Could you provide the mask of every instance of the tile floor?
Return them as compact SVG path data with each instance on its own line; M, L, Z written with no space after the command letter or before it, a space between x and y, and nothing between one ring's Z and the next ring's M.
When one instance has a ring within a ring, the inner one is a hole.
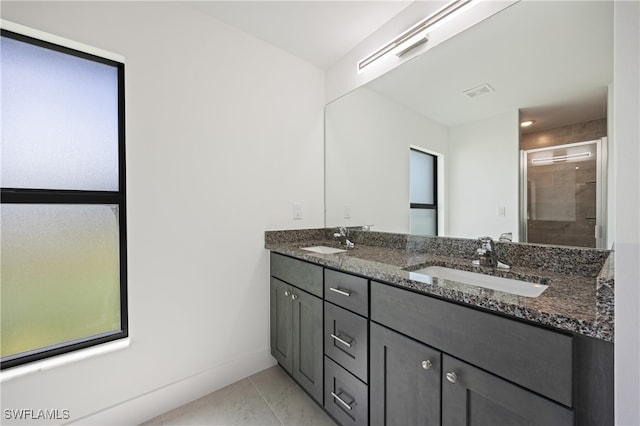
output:
M249 425L332 426L336 425L291 378L288 374L276 365L171 411L145 422L140 426L201 425Z

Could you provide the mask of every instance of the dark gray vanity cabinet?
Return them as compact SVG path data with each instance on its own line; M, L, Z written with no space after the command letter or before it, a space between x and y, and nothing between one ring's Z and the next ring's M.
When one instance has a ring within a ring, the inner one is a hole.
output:
M358 276L278 254L271 253L271 352L284 369L342 426L375 425L565 425L596 426L613 423L613 344L577 334L551 329Z
M372 322L370 329L370 422L371 426L384 425L411 425L440 426L441 416L441 352Z
M274 357L310 395L322 405L323 387L323 345L322 341L323 315L322 299L300 288L304 288L322 296L322 271L321 267L272 253L271 258L270 309L270 328L271 352Z
M371 407L384 406L375 416L372 408L371 424L396 424L396 416L410 419L425 416L422 411L426 408L407 395L425 386L418 376L422 362L418 358L422 347L414 339L442 352L442 363L431 361L432 368L440 369L438 385L431 384L430 398L436 397L442 402L441 425L476 424L495 424L570 425L574 424L573 397L573 361L574 357L572 336L548 330L384 284L371 281L371 320L407 336L379 333L372 323L371 342ZM392 387L404 385L394 383L393 371L375 372L381 368L387 368L407 377L411 377L411 367L414 375L403 392ZM399 365L405 361L396 361L394 357L406 359L407 368ZM431 358L439 360L437 353L431 353ZM382 352L387 360L379 361ZM386 396L379 396L386 391Z
M574 424L574 416L572 411L554 402L535 394L498 377L447 355L443 355L442 408L442 426L449 426L467 425L472 426L497 425L522 426L565 426Z
M548 426L573 424L573 413L564 407L491 374L379 325L371 324L371 376L370 389L371 411L371 425L441 425L446 426L471 425Z

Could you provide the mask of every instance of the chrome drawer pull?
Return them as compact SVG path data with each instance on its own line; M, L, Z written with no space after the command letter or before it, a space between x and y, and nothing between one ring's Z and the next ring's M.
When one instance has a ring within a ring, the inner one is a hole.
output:
M352 294L350 293L345 291L338 288L330 288L330 290L334 292L345 296L348 297Z
M446 379L450 382L455 384L456 383L458 378L456 373L454 372L449 372L447 373L446 374Z
M352 342L348 342L337 336L333 334L329 335L334 339L350 348L352 346Z
M425 360L424 362L423 360L421 364L423 369L428 370L432 367L433 364L432 363L430 360Z
M349 410L352 410L352 407L337 395L336 393L332 392L331 391L331 395L340 402L343 406Z

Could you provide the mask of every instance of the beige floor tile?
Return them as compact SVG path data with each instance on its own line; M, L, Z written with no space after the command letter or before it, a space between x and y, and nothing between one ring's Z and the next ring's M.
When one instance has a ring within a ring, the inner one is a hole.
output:
M280 366L274 366L192 402L145 422L141 426L214 425L265 426L275 425L298 426L336 426L330 418L293 380Z
M267 402L273 411L284 425L297 426L313 426L336 425L331 419L293 380L282 368L277 365L249 377L249 380L256 386L258 390Z
M138 426L164 426L163 419L162 415L161 415L145 422Z
M242 380L185 405L163 415L164 425L258 425L262 426L275 425L280 425L279 421L256 389L248 379Z

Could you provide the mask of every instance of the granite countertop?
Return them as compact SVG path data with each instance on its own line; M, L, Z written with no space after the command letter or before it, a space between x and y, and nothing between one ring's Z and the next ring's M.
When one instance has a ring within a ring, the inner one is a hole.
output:
M301 248L319 245L336 247L336 240L331 238L331 229L296 231L266 231L265 236L265 248L273 252L287 255L324 266L367 277L452 301L489 310L563 330L570 331L607 341L614 342L613 289L613 252L593 249L567 248L539 245L512 243L498 243L495 248L501 260L505 258L512 268L506 271L470 265L478 241L438 237L421 237L373 232L351 232L350 239L355 242L355 248L338 254L317 254ZM431 265L450 267L529 281L548 285L547 289L537 298L516 295L438 278L425 279L410 272Z

